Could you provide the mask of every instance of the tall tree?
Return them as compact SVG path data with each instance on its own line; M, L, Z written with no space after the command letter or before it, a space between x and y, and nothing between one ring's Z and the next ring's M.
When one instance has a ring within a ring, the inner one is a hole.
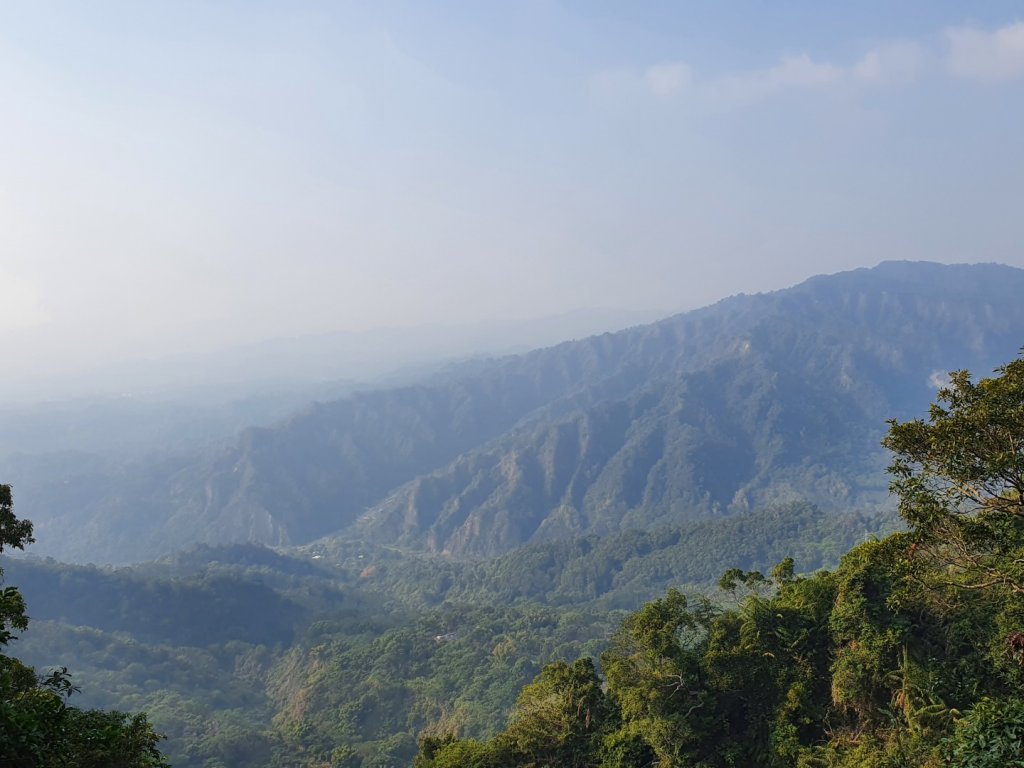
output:
M1001 587L1024 595L1024 469L1024 359L1019 358L996 370L997 376L973 382L968 371L953 371L948 385L940 390L927 418L900 423L892 419L884 445L894 452L892 490L899 498L899 511L916 536L913 555L947 567L949 585L973 591Z
M14 515L11 485L0 485L0 555L6 549L24 549L25 545L33 541L31 522L19 520ZM4 646L15 637L12 630L23 630L27 628L27 620L24 601L19 591L13 587L5 587L0 592L0 647ZM0 567L0 586L3 581L3 569Z
M609 692L621 709L623 719L632 724L634 735L641 736L653 750L659 762L669 765L700 761L718 730L720 719L708 691L701 661L707 645L707 630L716 612L707 600L701 600L692 607L685 596L675 589L670 589L665 597L651 602L625 619L621 629L612 639L611 648L602 657L602 665L607 675Z

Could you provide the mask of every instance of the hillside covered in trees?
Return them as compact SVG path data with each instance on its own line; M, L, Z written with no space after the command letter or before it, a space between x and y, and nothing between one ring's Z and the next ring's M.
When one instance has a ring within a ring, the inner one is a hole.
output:
M200 768L212 759L233 767L320 765L338 748L349 766L406 765L414 758L420 733L442 727L479 738L496 735L518 693L548 662L599 653L622 616L671 585L710 591L725 568L765 569L792 552L808 563L829 564L886 521L859 515L831 516L807 504L793 504L672 529L536 544L488 561L457 561L434 555L413 555L367 543L336 542L303 550L275 552L260 546L201 547L156 563L117 569L69 565L32 557L9 561L6 574L26 595L33 621L16 645L20 656L41 668L66 664L83 690L77 697L90 706L145 711L167 739L162 748L177 768Z
M178 766L384 766L388 765L449 766L834 766L1010 766L1024 764L1024 712L1019 693L1024 674L1024 447L1024 359L1017 359L987 380L956 372L926 419L891 423L885 442L894 457L890 472L905 530L864 541L866 518L825 516L808 506L781 507L684 529L528 547L492 561L458 563L361 544L341 544L299 558L257 547L204 548L148 566L114 571L27 560L10 563L28 593L73 598L40 603L38 635L27 637L29 652L86 661L82 682L99 689L101 706L149 710L171 737L166 747ZM696 579L687 594L674 586L630 614L617 609L637 602L639 583L660 589L711 567L724 574L715 588ZM832 570L810 571L833 560L838 551L849 550ZM223 618L214 628L199 626L211 614ZM639 582L622 575L641 568Z
M689 600L675 589L627 617L600 658L600 671L592 658L548 665L520 694L504 732L484 742L441 736L424 738L417 768L525 766L800 766L804 768L926 766L993 768L1024 765L1024 445L1024 359L1017 359L992 378L973 383L966 372L955 373L926 420L892 423L885 444L896 456L890 470L907 531L854 547L834 570L798 577L793 559L783 559L768 575L735 568L726 572L720 586L739 598L736 608L722 609L705 598Z

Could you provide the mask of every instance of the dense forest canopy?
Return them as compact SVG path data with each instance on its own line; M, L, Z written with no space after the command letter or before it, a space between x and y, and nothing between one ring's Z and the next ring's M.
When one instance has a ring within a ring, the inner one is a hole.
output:
M549 662L599 654L622 616L673 585L714 591L718 575L729 566L766 570L789 553L813 567L828 565L884 522L865 515L829 515L809 504L789 504L685 526L547 543L524 548L490 561L468 562L407 553L371 544L335 541L298 551L273 551L259 546L201 547L158 563L119 569L67 565L44 559L20 558L9 562L9 575L28 599L34 621L18 643L19 651L36 666L69 665L83 689L77 700L95 707L145 711L167 739L161 747L177 768L201 768L214 759L231 768L319 764L342 744L352 766L408 765L415 754L418 733L455 728L463 735L486 739L499 731L518 692Z

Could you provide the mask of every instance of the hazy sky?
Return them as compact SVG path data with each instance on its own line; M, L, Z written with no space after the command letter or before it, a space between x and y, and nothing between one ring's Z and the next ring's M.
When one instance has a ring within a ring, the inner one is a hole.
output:
M1024 4L1016 3L902 2L447 2L62 2L0 0L0 349L7 374L270 337L341 329L540 316L583 306L690 308L735 293L784 287L808 276L896 258L1024 263Z

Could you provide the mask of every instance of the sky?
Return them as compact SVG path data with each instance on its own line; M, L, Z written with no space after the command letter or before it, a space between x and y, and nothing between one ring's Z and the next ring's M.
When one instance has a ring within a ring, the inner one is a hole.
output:
M333 331L535 318L587 307L681 311L736 293L779 289L809 277L899 259L1024 264L1024 4L1004 2L628 2L529 0L518 2L265 2L254 0L147 2L0 0L0 350L6 375L39 376L136 357L157 357L264 339Z

